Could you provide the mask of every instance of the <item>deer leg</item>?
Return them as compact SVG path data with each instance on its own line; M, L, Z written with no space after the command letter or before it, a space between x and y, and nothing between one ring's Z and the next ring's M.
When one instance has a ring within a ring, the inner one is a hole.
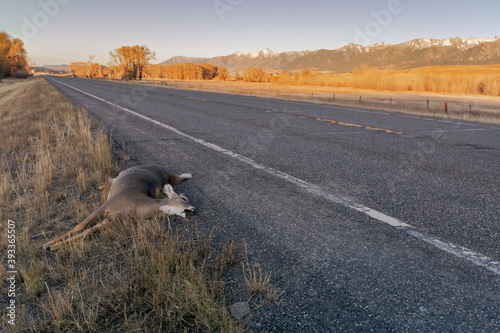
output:
M75 241L76 240L92 234L96 232L102 228L110 222L107 218L99 223L92 227L84 231L79 234L67 239L58 242L54 244L47 247L47 250L52 251L57 249L61 246L65 244L68 244Z
M173 186L179 185L181 183L192 178L192 175L188 173L184 173L180 175L176 175L170 174L169 177L168 184L172 185Z
M91 222L97 219L103 215L104 213L104 205L103 205L91 214L82 222L76 226L71 230L65 234L50 241L46 243L41 247L44 249L49 249L51 245L52 245L59 242L64 239L71 236L76 233L82 230Z

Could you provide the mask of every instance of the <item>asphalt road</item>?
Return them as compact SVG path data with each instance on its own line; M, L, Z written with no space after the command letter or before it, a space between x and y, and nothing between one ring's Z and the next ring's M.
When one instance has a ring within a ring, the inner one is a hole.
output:
M247 319L248 326L254 331L349 331L500 332L500 126L471 123L429 117L242 96L170 89L74 78L46 77L49 81L77 105L81 106L131 152L135 164L155 163L167 166L175 173L191 172L195 177L180 187L197 209L196 221L203 230L210 231L220 241L236 238L247 242L249 260L274 276L272 281L283 293L276 304L260 302ZM249 298L241 293L232 295L231 302Z

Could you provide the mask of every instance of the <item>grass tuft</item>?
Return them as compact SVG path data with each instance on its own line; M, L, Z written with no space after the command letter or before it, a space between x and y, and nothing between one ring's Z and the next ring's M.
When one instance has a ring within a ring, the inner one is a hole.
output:
M38 263L34 263L32 262L27 269L20 270L21 274L20 279L22 281L26 294L31 298L39 297L43 292L45 288L45 270L43 266Z
M87 176L87 172L81 166L78 170L76 178L77 183L78 187L82 194L86 192L88 188L87 184L88 184Z
M251 296L255 296L265 291L270 287L271 273L263 273L261 267L254 265L253 267L247 262L242 262L242 267L246 284L247 286L247 291Z
M218 259L220 272L228 268L232 268L243 261L244 255L246 251L246 244L245 242L238 244L237 240L233 238L224 245Z

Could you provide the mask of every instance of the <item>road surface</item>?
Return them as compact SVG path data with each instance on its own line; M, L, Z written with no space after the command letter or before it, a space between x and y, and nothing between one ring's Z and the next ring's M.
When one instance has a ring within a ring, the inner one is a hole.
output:
M222 241L234 238L246 241L250 262L273 274L272 281L283 294L275 304L259 303L247 319L250 329L258 331L398 331L499 332L500 325L500 126L386 112L234 95L208 93L76 78L46 77L51 83L77 105L81 106L131 152L135 163L155 163L167 166L175 173L191 172L195 177L181 188L197 209L196 222L206 231L212 230L215 238ZM232 295L231 302L249 298L241 293Z

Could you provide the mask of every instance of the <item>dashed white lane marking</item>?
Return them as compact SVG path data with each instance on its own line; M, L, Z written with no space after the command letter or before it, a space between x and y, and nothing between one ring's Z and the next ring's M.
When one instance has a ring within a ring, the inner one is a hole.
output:
M196 138L173 127L111 102L104 99L51 78L50 80L115 107L173 132L185 138L195 142L213 150L228 156L297 186L305 190L310 193L320 196L330 201L357 211L406 233L452 255L468 261L478 266L483 267L500 276L500 262L495 261L486 256L475 252L467 248L447 242L417 230L412 226L395 218L373 209L350 200L345 199L337 195L322 189L301 179L297 178L275 169L260 164L249 158L204 140Z

